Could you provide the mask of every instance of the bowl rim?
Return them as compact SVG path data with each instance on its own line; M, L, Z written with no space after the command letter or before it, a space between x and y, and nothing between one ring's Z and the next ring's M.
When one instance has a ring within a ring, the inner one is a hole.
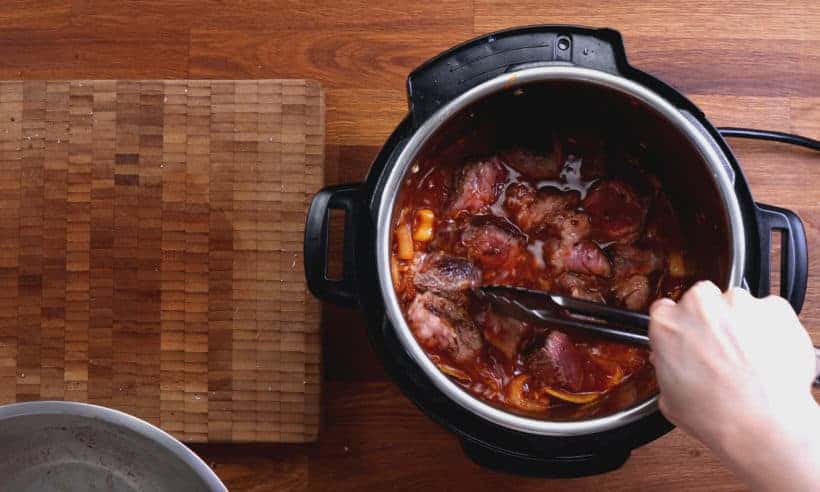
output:
M42 400L7 404L0 406L0 422L15 418L45 415L64 415L99 420L115 426L129 430L156 443L166 449L189 466L211 491L228 492L226 487L211 468L195 453L180 441L165 431L154 425L137 417L119 410L88 403L71 401L51 400Z
M739 204L733 188L734 177L726 158L714 140L698 122L684 111L675 107L664 98L650 89L629 79L602 71L562 64L532 67L495 77L463 93L438 110L415 131L400 152L384 181L376 219L376 258L379 284L385 303L385 310L398 339L411 358L439 390L464 409L486 420L509 429L535 435L550 436L568 436L593 434L620 427L658 411L658 394L633 406L603 417L574 421L551 421L532 418L513 413L491 405L472 395L452 381L435 365L413 335L403 315L393 286L390 268L391 228L395 203L405 174L420 151L441 126L465 107L485 97L533 83L549 81L578 82L601 86L637 99L646 104L689 139L710 169L715 186L721 196L730 238L730 264L727 287L741 286L743 267L745 263L745 231Z

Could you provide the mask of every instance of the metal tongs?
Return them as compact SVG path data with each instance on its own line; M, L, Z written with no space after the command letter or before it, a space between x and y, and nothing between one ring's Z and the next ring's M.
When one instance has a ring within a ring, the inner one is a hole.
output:
M626 342L649 346L648 330L649 324L649 316L643 314L556 294L508 286L490 285L478 289L479 296L483 296L500 310L513 317L519 318L524 317L539 322L544 322L582 330Z
M649 342L648 330L649 326L649 316L643 314L556 294L514 287L490 285L478 288L478 295L487 299L501 311L510 316L518 318L525 318L589 332L620 341L648 346ZM820 386L820 347L815 347L815 355L817 364L815 386Z

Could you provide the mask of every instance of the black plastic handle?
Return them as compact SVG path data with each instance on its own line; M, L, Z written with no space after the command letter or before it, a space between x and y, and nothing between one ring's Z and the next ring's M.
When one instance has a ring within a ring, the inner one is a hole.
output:
M570 478L594 475L608 472L619 468L626 462L630 455L630 449L625 447L607 453L572 456L541 457L536 454L520 454L461 438L461 445L466 455L477 464L484 467L517 475L547 478Z
M761 297L770 294L770 262L771 232L775 230L782 231L781 250L780 296L786 299L798 314L801 310L806 292L808 272L808 260L807 243L804 225L798 216L792 211L774 206L757 203L757 214L759 230L760 248L760 276L756 296Z
M360 208L360 183L325 187L314 196L308 211L305 228L304 249L304 266L308 287L315 297L321 300L347 306L355 306L358 301L358 294L355 269L355 233L354 228ZM345 210L343 249L343 270L341 279L332 279L327 277L327 265L329 213L331 209Z
M507 72L539 64L554 63L571 64L618 74L628 66L622 39L617 31L610 29L595 29L565 25L539 25L496 32L470 40L443 53L414 70L408 78L408 94L414 127L418 126L442 106L464 92L490 79Z

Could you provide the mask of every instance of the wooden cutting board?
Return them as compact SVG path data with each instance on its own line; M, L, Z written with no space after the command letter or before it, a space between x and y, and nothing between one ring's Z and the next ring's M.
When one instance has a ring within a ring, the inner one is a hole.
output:
M229 81L18 81L0 82L0 402L48 399L85 401L119 409L150 421L186 441L231 441L302 442L316 439L319 413L319 305L305 290L301 239L308 200L323 182L324 100L320 85L302 80Z

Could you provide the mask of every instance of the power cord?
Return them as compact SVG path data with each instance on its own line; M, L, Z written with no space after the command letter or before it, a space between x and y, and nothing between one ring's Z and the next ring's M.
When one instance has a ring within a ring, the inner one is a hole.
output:
M730 137L754 139L774 141L805 147L816 151L820 151L820 141L797 135L781 132L745 128L725 127L721 127L716 129L724 137Z

